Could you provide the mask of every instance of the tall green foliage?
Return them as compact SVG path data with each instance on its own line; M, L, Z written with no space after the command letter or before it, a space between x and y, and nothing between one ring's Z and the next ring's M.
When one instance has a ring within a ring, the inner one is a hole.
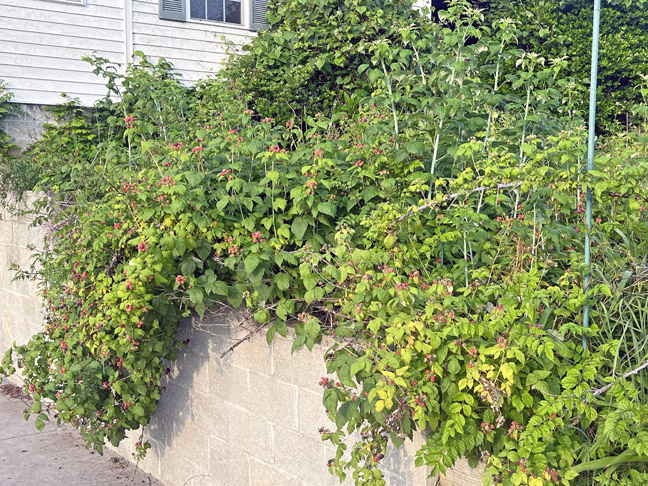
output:
M11 107L10 103L13 96L11 92L7 88L4 82L0 81L0 120L1 120L9 115ZM0 156L5 156L8 152L11 147L11 141L8 135L4 132L0 131Z
M311 116L319 112L329 115L347 103L351 94L367 95L367 84L357 69L370 55L371 46L377 42L400 43L397 27L417 22L418 14L411 9L412 0L396 0L387 5L383 0L347 0L291 1L279 0L270 3L268 18L271 27L242 49L248 54L241 56L235 55L225 74L230 83L229 93L236 93L251 109L284 123L290 119L301 120L307 115Z
M648 73L648 57L645 46L648 41L648 11L640 5L627 5L622 2L604 2L601 11L597 122L601 131L616 131L633 122L635 105L642 103L642 97L638 90L642 84L642 77ZM492 2L488 18L511 18L518 22L522 33L519 40L521 47L541 55L548 64L560 59L566 59L563 77L572 77L583 87L578 95L579 107L583 113L587 110L588 95L587 91L591 62L593 2L586 0L546 0L535 2Z

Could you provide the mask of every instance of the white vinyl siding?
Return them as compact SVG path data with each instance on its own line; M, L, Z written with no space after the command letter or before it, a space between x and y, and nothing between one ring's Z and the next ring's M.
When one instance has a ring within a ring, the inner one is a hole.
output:
M64 2L48 0L0 0L0 78L8 83L17 103L52 105L62 103L61 92L79 100L85 105L90 105L106 94L103 78L93 75L89 64L81 60L84 55L94 54L123 65L133 50L141 50L155 62L162 56L172 63L186 82L194 82L218 71L231 51L245 43L255 34L247 29L248 3L242 3L242 18L244 26L191 19L183 23L159 19L159 0L128 0L130 8L125 10L125 0L93 0Z
M120 63L124 61L123 24L123 3L116 0L88 0L87 4L75 2L58 2L42 0L0 0L0 78L6 81L14 94L16 102L34 104L57 104L64 101L60 95L63 91L71 97L78 98L84 104L91 104L106 93L102 78L92 74L90 65L81 60L82 56L95 52L101 56Z
M241 25L188 18L181 22L160 19L160 0L88 0L84 2L43 0L0 0L0 79L7 82L18 103L51 105L61 103L63 92L89 106L107 93L103 79L91 73L91 66L80 59L84 56L94 53L113 62L124 64L135 50L143 51L153 62L162 57L171 62L186 82L191 83L217 72L231 53L238 51L255 33L250 30L251 2L256 0L243 0L241 4ZM418 0L417 5L429 4L429 0ZM185 5L188 17L188 0Z
M242 20L245 25L240 25L190 19L185 22L181 22L159 19L159 0L133 0L133 49L142 51L154 60L162 56L172 63L183 76L184 81L193 82L219 71L228 55L228 43L239 46L247 42L254 34L247 28L248 2L242 3Z

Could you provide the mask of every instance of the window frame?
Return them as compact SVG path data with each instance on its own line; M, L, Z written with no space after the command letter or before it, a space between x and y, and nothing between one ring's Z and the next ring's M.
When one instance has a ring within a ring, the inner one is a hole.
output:
M217 26L254 32L266 29L268 27L267 23L256 21L253 17L256 11L253 4L257 5L260 1L265 7L267 7L267 0L240 0L241 8L241 23L233 23L207 19L191 18L191 0L181 0L178 2L182 7L182 12L171 10L163 10L163 0L158 0L159 12L158 17L162 20L177 22L192 23L208 23Z
M191 16L191 0L186 0L186 4L187 22L206 22L221 25L232 26L249 30L249 13L248 6L251 0L230 0L240 2L240 15L241 21L240 23L228 22L224 20L213 20L205 18L196 18ZM223 3L223 13L225 16L225 6L224 4L225 0L221 0Z

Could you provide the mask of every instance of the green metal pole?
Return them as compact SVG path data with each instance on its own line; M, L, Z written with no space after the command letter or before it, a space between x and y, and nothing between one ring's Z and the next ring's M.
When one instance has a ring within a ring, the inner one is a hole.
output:
M600 15L601 0L594 0L591 67L588 135L588 149L587 168L588 176L590 171L594 169L595 129L597 83ZM588 293L591 276L591 259L590 236L592 229L592 192L588 187L586 198L586 218L587 230L585 236L585 261L586 271L584 279L584 284L586 300L583 317L583 327L589 328L590 306ZM583 336L583 347L586 351L588 347L587 339Z

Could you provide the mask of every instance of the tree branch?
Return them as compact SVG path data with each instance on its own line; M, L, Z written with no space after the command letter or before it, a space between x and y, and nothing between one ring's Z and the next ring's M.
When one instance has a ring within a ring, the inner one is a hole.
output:
M474 193L481 192L493 189L517 188L524 182L520 181L519 182L511 183L498 184L494 186L481 186L473 189L464 195L466 198ZM401 221L414 214L428 208L432 208L438 204L436 200L433 200L419 207L404 214L397 220ZM451 194L449 194L443 197L442 202L456 199L463 194L459 192Z
M648 367L648 359L643 364L628 372L623 375L622 379L625 379L629 377L638 373L644 369ZM594 397L598 396L606 392L615 384L619 382L619 379L608 384L601 388L592 391Z

